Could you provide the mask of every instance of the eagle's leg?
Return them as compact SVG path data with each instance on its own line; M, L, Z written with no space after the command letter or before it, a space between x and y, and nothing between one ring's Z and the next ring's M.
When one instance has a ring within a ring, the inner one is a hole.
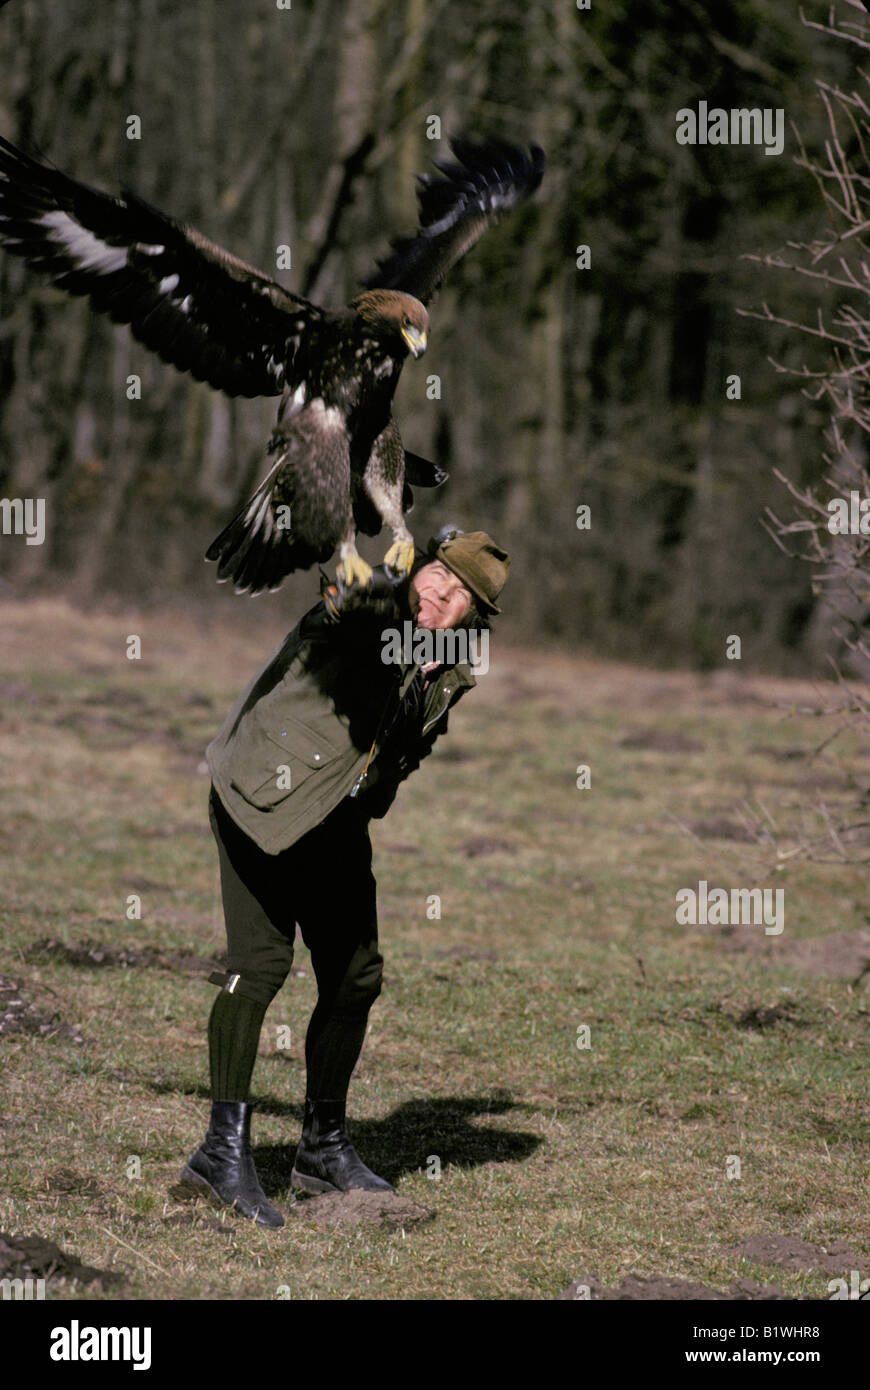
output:
M413 539L404 521L403 503L404 485L404 453L395 423L391 420L375 442L364 476L365 489L382 521L393 531L393 541L384 558L384 567L396 577L407 575L413 566L415 551Z
M404 526L400 529L394 530L394 541L384 557L384 565L398 575L403 576L408 574L413 566L415 551L413 538Z
M414 562L415 550L413 538L404 522L401 503L402 486L389 488L373 485L367 478L367 488L384 521L393 532L393 543L387 551L383 562L388 571L392 571L395 576L400 577L409 574Z
M372 576L372 568L358 553L355 541L355 530L352 526L343 539L339 547L340 561L337 567L337 576L341 584L346 587L351 587L355 582L364 588L369 586Z

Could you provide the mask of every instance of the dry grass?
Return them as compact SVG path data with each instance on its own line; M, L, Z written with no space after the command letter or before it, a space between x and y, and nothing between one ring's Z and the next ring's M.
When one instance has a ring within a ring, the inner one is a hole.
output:
M868 1273L866 1072L869 982L800 973L788 964L788 942L866 926L866 867L785 861L747 830L769 820L787 840L819 794L833 807L870 783L870 756L846 736L811 758L823 735L817 720L785 711L809 702L810 688L730 669L710 676L659 672L492 646L492 668L452 717L453 730L374 830L386 978L350 1095L351 1130L365 1159L436 1217L407 1231L362 1226L321 1228L302 1214L277 1233L176 1201L169 1190L208 1122L205 958L223 949L216 858L208 830L202 751L239 689L290 623L246 633L171 615L82 614L55 602L8 606L2 617L3 902L1 967L40 1008L78 1026L86 1038L0 1036L0 1137L4 1176L0 1229L52 1238L88 1264L126 1273L116 1298L275 1298L281 1286L297 1298L547 1299L590 1272L611 1285L628 1273L681 1276L724 1288L737 1273L824 1298L828 1276L736 1264L725 1251L749 1234L768 1232L824 1243L846 1239ZM265 1019L256 1074L255 1155L267 1192L285 1208L304 1091L302 1040L314 993L309 973L292 977ZM675 925L675 892L702 879L723 886L785 888L786 924L769 955L726 948L721 932ZM46 937L202 955L203 981L183 970L88 968L32 956L33 942ZM127 634L142 636L143 660L125 659ZM142 921L124 916L129 893L142 897ZM591 790L574 785L579 762L592 766ZM279 1024L292 1027L291 1050L276 1049ZM727 1156L740 1156L741 1178L726 1178ZM51 1297L80 1296L76 1286L54 1283ZM441 897L441 920L425 915L431 894ZM576 1047L581 1024L591 1027L591 1048ZM441 1160L440 1180L425 1176L431 1155ZM141 1178L126 1177L130 1156L140 1156Z

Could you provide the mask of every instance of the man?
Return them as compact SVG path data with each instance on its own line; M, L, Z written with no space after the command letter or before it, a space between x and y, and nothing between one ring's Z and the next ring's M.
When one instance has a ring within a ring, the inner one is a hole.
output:
M408 618L426 630L486 627L509 572L509 557L484 533L441 532L398 588L381 569L369 589L340 590L325 584L321 601L307 613L241 695L206 753L212 775L209 818L217 842L228 943L228 972L210 979L223 987L212 1008L208 1027L212 1112L207 1138L182 1169L182 1184L267 1226L282 1227L285 1218L263 1194L251 1155L249 1091L263 1016L291 969L296 923L310 953L319 995L305 1036L306 1092L303 1131L291 1176L294 1186L315 1193L364 1189L395 1190L363 1164L344 1130L348 1084L361 1050L370 1007L380 992L383 960L378 950L376 895L368 821L386 815L401 781L417 768L447 726L449 708L476 683L468 662L423 667L384 662L384 629Z

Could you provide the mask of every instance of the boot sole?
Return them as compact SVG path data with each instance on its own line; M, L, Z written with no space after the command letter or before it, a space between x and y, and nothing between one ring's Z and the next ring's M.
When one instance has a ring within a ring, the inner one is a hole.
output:
M186 1163L180 1175L178 1186L192 1195L203 1196L214 1206L224 1210L229 1209L234 1211L243 1216L248 1220L254 1220L256 1224L272 1229L279 1229L268 1222L262 1222L245 1214L237 1205L235 1201L229 1203L223 1199L205 1178L196 1172ZM281 1218L281 1227L285 1224L283 1216L279 1211Z
M343 1189L333 1184L310 1175L301 1173L294 1167L291 1173L291 1184L296 1188L316 1195L340 1193L347 1191L374 1191L395 1193L395 1189L391 1186L380 1188L368 1188L356 1187L348 1189Z

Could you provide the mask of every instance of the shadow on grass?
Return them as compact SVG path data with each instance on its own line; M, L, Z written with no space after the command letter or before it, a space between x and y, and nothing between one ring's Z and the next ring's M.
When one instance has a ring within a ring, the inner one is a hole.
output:
M427 1169L431 1157L437 1157L442 1169L451 1166L466 1169L494 1162L505 1163L526 1160L543 1141L536 1135L521 1130L478 1127L472 1123L477 1116L502 1115L513 1108L514 1101L503 1092L495 1096L456 1097L412 1100L398 1107L382 1120L354 1120L351 1099L347 1123L348 1134L366 1164L393 1184L408 1174ZM254 1148L255 1161L266 1191L271 1183L286 1187L300 1129L288 1137L288 1145L262 1145ZM267 1113L284 1113L287 1107L264 1098L258 1108ZM297 1107L298 1126L301 1130L302 1109Z
M540 1137L524 1130L477 1127L473 1122L477 1116L504 1115L516 1105L509 1092L499 1091L489 1095L411 1100L399 1106L382 1120L356 1120L353 1114L353 1096L348 1105L347 1131L365 1164L394 1184L405 1175L426 1169L431 1157L438 1156L442 1170L448 1166L467 1169L493 1162L518 1162L529 1158L542 1142ZM256 1099L252 1125L252 1148L257 1171L267 1196L287 1189L304 1116L303 1104L290 1104L267 1094ZM256 1144L257 1115L285 1117L290 1121L285 1144ZM195 1087L196 1095L210 1104L210 1095L206 1087ZM153 1089L170 1091L177 1088L166 1083Z

